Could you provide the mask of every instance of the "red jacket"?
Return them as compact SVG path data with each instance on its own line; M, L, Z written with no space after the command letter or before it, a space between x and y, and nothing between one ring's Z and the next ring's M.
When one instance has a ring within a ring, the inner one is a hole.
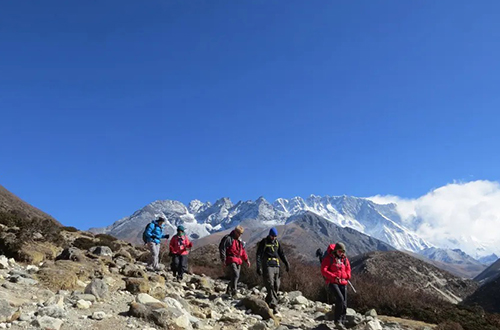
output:
M346 256L339 258L334 252L335 244L330 244L327 250L327 254L323 259L321 266L321 272L326 281L327 284L331 283L336 284L347 285L348 281L351 277L351 269L349 261Z
M189 240L186 235L179 236L177 234L172 237L169 247L171 253L175 255L186 255L189 253L188 249L192 248L192 244Z
M224 260L226 265L230 265L231 263L235 263L240 266L243 262L248 260L248 257L243 245L242 241L238 239L235 239L233 235L234 231L225 237L221 243L220 247L220 251L221 259Z

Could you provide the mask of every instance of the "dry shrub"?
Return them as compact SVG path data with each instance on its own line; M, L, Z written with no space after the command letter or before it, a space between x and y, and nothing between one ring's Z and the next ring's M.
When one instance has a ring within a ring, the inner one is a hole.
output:
M464 330L462 326L459 323L451 321L447 321L440 323L436 328L435 326L434 330Z
M65 226L61 227L62 232L63 231L70 232L76 232L80 231L76 228L71 226Z
M98 245L93 239L85 237L78 237L73 241L72 245L75 247L85 251L93 247Z

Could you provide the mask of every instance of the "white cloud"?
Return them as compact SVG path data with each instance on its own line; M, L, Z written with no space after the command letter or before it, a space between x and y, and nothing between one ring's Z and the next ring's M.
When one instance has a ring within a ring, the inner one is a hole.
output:
M406 225L416 231L421 237L438 246L446 246L452 248L460 248L473 256L488 254L494 252L500 255L500 182L479 180L468 182L455 182L433 190L418 199L407 199L396 196L376 196L368 198L379 204L396 203L398 211Z

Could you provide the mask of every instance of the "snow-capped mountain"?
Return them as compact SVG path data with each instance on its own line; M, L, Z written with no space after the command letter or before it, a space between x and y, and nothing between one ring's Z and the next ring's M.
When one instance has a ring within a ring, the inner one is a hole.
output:
M171 200L156 201L105 228L90 228L93 233L105 233L140 244L143 229L151 220L163 215L168 219L167 232L174 233L176 225L183 224L191 238L196 239L223 230L231 228L243 222L248 227L267 227L285 224L288 218L307 211L314 213L342 227L350 227L387 243L399 249L417 251L433 246L402 225L395 204L379 205L367 199L344 196L333 197L327 196L323 197L311 195L307 198L295 197L291 199L278 199L272 204L262 197L254 201L243 201L233 204L229 198L222 198L213 203L196 200L191 201L187 206L180 202Z

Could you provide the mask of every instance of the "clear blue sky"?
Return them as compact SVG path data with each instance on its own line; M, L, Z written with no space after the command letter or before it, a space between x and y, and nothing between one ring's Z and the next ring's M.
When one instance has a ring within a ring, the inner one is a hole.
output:
M245 1L183 1L46 1L1 1L0 12L0 184L64 223L82 228L107 225L157 199L213 201L227 195L231 200L304 196L311 194L369 196L383 193L413 198L454 180L500 180L500 32L500 1L411 1L391 0L341 1L329 0Z

